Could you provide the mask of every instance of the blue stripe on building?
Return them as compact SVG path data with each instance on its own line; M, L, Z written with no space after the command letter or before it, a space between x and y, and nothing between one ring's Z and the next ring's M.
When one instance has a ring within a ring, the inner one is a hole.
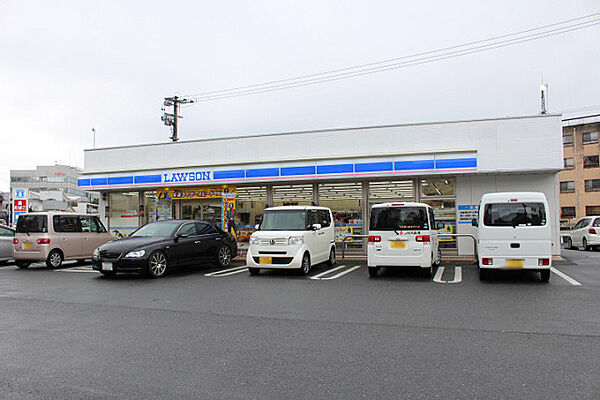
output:
M394 164L394 169L397 171L420 170L434 169L434 160L418 160L414 161L396 161Z
M466 168L473 168L477 167L477 158L457 158L455 159L440 159L436 160L435 165L436 163L436 169L443 169Z
M79 187L85 186L83 187L90 186L91 186L91 180L89 179L78 179L77 183Z
M308 175L314 175L316 170L315 166L303 166L301 167L287 167L281 168L281 176L287 176Z
M91 181L91 186L106 186L107 184L107 178L105 177L103 178L92 178Z
M213 178L214 180L223 179L243 179L245 176L245 171L243 170L228 170L224 171L214 171L213 174Z
M333 165L321 165L317 166L317 174L329 174L346 173L350 173L354 172L354 164L335 164Z
M135 176L133 181L137 184L150 183L161 183L162 181L162 177L159 173L154 175L145 175Z
M126 176L124 177L109 177L108 180L108 185L118 185L133 184L133 176Z
M393 171L393 162L373 162L369 163L359 163L355 164L355 172L372 172L389 171Z
M250 169L246 170L246 178L268 177L275 177L279 176L279 168L264 168L260 169Z

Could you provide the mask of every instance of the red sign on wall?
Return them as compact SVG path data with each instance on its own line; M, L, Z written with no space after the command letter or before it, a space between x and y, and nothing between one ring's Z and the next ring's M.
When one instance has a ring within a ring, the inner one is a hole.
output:
M20 211L27 212L27 200L16 200L15 198L14 203L14 211Z

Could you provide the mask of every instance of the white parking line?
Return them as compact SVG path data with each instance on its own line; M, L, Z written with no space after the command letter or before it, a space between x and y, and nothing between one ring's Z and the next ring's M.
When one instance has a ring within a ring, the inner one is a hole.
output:
M361 265L354 266L332 276L322 277L331 273L347 267L343 265L326 271L322 273L318 274L314 276L310 276L309 278L315 280L333 280L339 278L356 270L362 267Z
M66 272L85 273L95 273L98 271L93 270L92 267L77 267L73 268L63 269L54 270L54 272Z
M458 266L454 268L455 275L454 273L454 279L450 281L444 281L440 278L442 278L445 267L438 267L438 269L433 280L434 282L438 283L447 284L445 283L451 284L460 283L462 280L462 267Z
M248 269L245 265L240 267L236 267L204 274L204 276L211 277L220 277L227 276L231 275L248 271Z
M560 271L553 267L551 267L550 270L557 275L569 283L575 286L579 286L582 284Z

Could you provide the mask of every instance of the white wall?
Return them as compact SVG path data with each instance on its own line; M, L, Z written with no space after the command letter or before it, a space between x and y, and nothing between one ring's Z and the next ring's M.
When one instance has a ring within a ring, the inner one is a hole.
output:
M460 205L479 204L481 197L484 193L515 191L531 191L542 192L546 195L549 205L549 220L552 229L553 255L560 255L559 228L559 204L558 173L540 173L536 174L493 174L459 175L456 179L456 188L457 196L456 201L457 207ZM469 238L459 238L459 255L473 255L473 241ZM477 235L477 228L470 225L470 224L457 224L457 233L464 233Z
M286 161L365 157L383 155L397 155L471 150L478 152L478 171L483 172L494 172L559 170L563 167L561 115L549 115L459 122L435 123L318 131L282 134L239 137L219 139L89 150L85 151L85 174L212 166Z

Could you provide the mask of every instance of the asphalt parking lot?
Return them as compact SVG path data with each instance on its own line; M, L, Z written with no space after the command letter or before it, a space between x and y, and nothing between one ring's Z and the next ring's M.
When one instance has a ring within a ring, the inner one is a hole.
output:
M466 263L444 263L433 280L416 270L383 270L377 278L370 280L363 262L340 262L336 269L317 265L306 278L287 271L269 271L251 277L240 263L225 271L210 266L180 270L156 281L135 276L102 277L87 265L66 264L61 270L49 270L39 264L20 271L13 264L0 268L1 343L0 350L0 398L102 398L186 398L259 399L457 398L600 399L600 252L563 251L566 261L557 263L549 283L541 283L538 274L513 272L497 274L489 281L480 282L474 265Z

